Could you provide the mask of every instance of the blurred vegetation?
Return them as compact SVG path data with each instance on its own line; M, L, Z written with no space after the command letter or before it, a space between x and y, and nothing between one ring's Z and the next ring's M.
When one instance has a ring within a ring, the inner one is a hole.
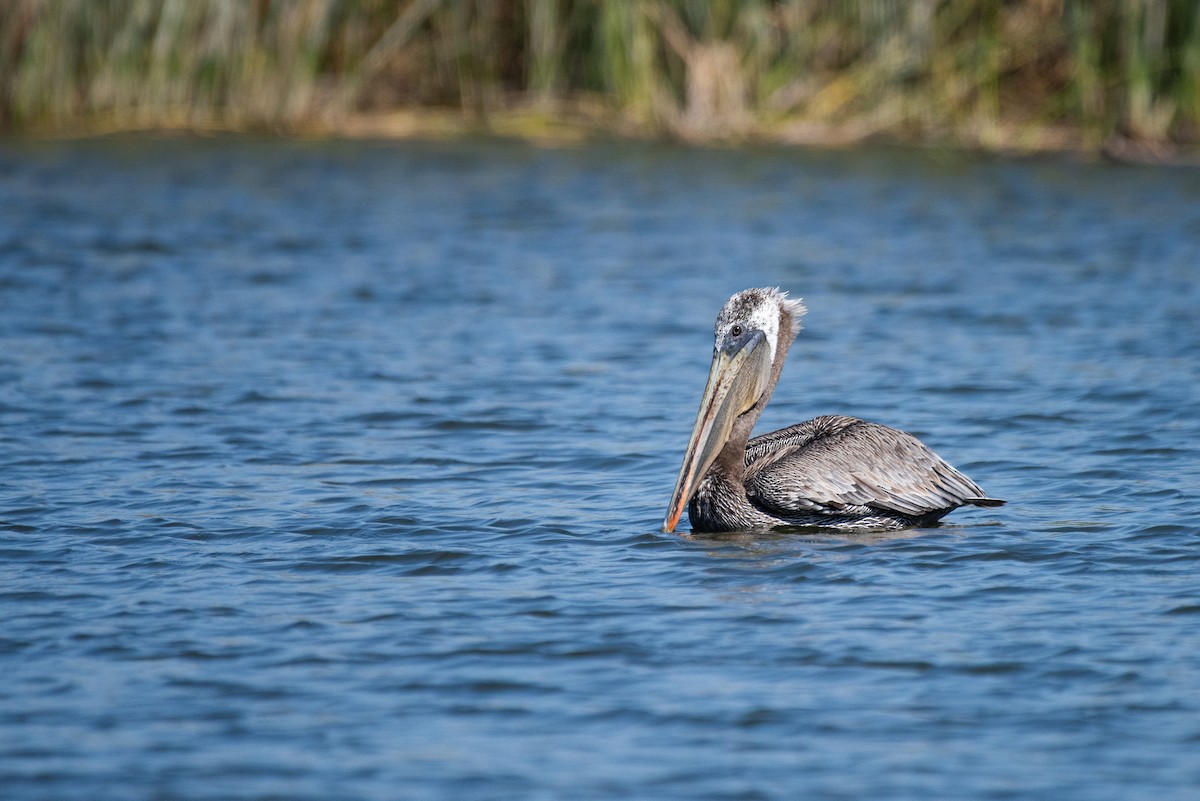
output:
M69 132L137 128L264 129L304 133L388 132L387 120L441 120L455 127L526 130L574 130L706 140L854 141L873 136L991 148L1104 148L1117 141L1167 149L1200 143L1200 3L1192 0L651 0L0 0L0 129L42 132Z

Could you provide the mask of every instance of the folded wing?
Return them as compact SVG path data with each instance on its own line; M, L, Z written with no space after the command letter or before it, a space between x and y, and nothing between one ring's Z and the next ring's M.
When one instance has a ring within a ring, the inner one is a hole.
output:
M987 498L981 488L909 434L884 426L844 416L824 416L755 438L747 443L745 483L749 501L763 511L781 518L810 516L815 513L833 515L882 511L916 518L936 518L957 507L967 504L994 506L1004 502Z

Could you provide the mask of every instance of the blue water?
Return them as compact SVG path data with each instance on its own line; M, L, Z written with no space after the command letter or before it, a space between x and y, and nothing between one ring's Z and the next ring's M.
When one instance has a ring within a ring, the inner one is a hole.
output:
M882 152L710 151L615 145L556 151L500 142L417 144L131 139L61 143L0 141L0 795L5 799L944 799L1196 799L1200 785L1200 171ZM940 527L885 535L755 534L689 538L658 533L707 371L714 314L734 290L779 284L811 308L760 433L822 413L849 413L914 432L1009 506L955 511Z

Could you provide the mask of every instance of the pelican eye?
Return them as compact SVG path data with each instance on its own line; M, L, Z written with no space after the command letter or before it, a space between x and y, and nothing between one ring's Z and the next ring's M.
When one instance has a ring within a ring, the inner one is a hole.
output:
M744 328L740 325L736 324L731 327L730 331L730 335L735 338L740 337L744 332Z

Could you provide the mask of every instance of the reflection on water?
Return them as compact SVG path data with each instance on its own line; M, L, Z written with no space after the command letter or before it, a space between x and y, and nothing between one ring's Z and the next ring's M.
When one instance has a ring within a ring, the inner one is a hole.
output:
M0 151L0 554L0 783L5 798L678 798L937 798L1186 799L1200 782L1197 554L1200 418L1196 415L1200 173L874 152L709 151L613 146L550 152L509 143L339 144L210 139L4 144ZM681 538L657 533L705 379L713 314L734 290L780 284L811 309L759 432L825 413L853 414L912 432L1010 506L961 511L938 528L883 534L775 532Z

